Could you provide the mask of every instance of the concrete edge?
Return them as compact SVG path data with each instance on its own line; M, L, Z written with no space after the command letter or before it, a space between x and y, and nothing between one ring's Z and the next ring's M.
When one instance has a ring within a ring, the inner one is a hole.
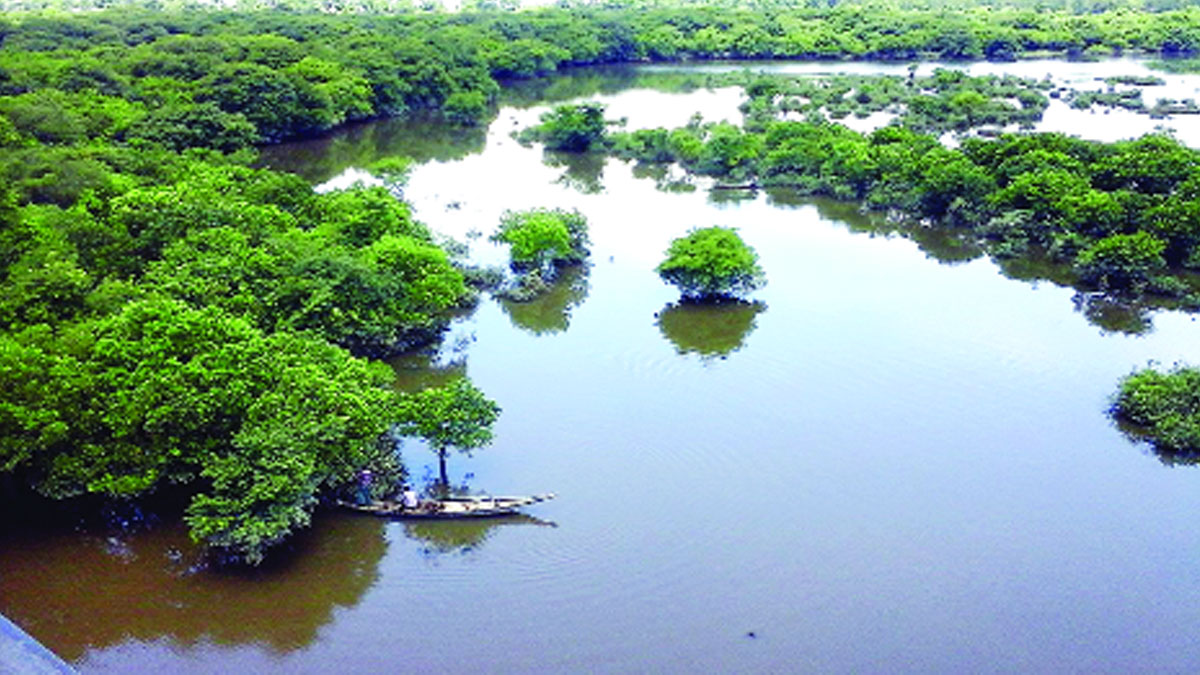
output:
M0 673L15 675L71 674L78 673L74 668L64 661L0 613Z

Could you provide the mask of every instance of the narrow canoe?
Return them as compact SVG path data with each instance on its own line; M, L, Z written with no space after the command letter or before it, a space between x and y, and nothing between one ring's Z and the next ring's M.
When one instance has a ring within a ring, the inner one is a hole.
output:
M470 496L423 500L416 509L406 509L400 502L392 500L376 501L363 505L343 501L339 501L339 505L357 512L384 517L406 519L438 519L488 517L510 515L518 512L520 508L554 498L553 492L547 494L527 496Z

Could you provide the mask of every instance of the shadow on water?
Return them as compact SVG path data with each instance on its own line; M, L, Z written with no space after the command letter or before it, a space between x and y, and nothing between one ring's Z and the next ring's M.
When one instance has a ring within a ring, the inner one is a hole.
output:
M489 518L411 521L404 522L404 533L406 537L420 543L422 547L421 552L427 557L457 554L467 554L479 548L501 527L527 525L557 527L555 523L524 514Z
M970 262L983 256L984 250L979 244L974 234L961 228L916 226L909 231L909 236L928 257L942 264L952 265Z
M599 194L604 191L603 174L606 158L602 152L587 152L581 153L544 151L543 161L546 165L555 168L565 168L564 172L554 182L582 194Z
M842 224L851 232L876 236L902 236L911 240L931 259L943 264L952 265L972 261L982 256L985 251L978 243L976 235L967 229L947 226L936 226L890 221L884 213L864 210L863 206L856 202L809 196L797 190L782 188L767 189L768 202L776 207L795 208L813 205L823 220Z
M747 189L714 189L709 191L707 199L708 203L719 208L725 206L735 206L747 202L752 202L758 198L758 191Z
M636 178L653 180L657 190L669 193L687 193L694 192L697 188L690 176L683 172L672 170L673 165L658 163L637 162L632 166L632 175Z
M808 196L796 190L784 189L766 190L769 204L789 209L813 205L824 220L844 225L851 232L873 236L902 236L911 240L930 258L942 264L955 265L975 260L988 253L975 234L966 228L890 222L883 214L866 212L856 203ZM1158 308L1170 308L1179 303L1163 298L1125 298L1097 293L1077 292L1072 298L1075 311L1081 313L1087 321L1109 334L1144 335L1153 330L1152 311ZM1069 288L1075 285L1076 277L1070 264L1054 261L1044 251L1036 251L1031 255L992 258L1004 277L1032 284L1049 282L1057 286Z
M767 309L766 304L761 302L728 301L716 303L701 303L689 302L669 303L658 314L657 324L662 334L680 354L696 354L705 360L724 358L743 347L747 337L756 327L756 317Z
M277 170L292 172L315 184L323 183L352 167L365 167L382 158L401 156L412 158L416 162L456 160L482 151L486 144L487 125L465 127L446 124L438 117L415 117L406 119L385 119L350 125L326 136L260 148L260 165Z
M204 642L230 646L256 644L283 654L312 644L320 628L332 620L335 609L355 606L379 576L378 565L388 550L382 521L336 513L319 513L320 527L307 530L258 569L238 572L210 570L181 523L163 524L135 534L83 534L69 530L52 537L44 533L5 536L0 543L7 552L0 560L0 602L8 616L69 662L81 660L88 652L138 641L151 642L165 639L184 648Z
M549 290L529 301L520 302L504 299L498 301L501 308L508 317L513 326L535 335L546 335L565 332L570 325L571 311L582 304L586 300L590 287L589 278L590 268L586 265L578 265L563 269L555 282L551 284Z
M1166 467L1188 467L1200 465L1200 452L1191 452L1162 447L1153 442L1153 437L1150 430L1142 426L1130 422L1119 417L1115 417L1114 421L1119 431L1130 443L1146 449L1146 453L1154 456Z
M1077 293L1071 298L1076 310L1083 314L1088 322L1099 327L1104 333L1131 335L1144 335L1152 332L1153 326L1149 308L1139 303L1127 301L1096 293Z
M619 65L615 66L591 66L574 69L565 69L550 76L505 82L500 95L500 104L522 108L551 104L594 96L615 94L634 88L643 88L669 93L682 93L722 83L729 78L720 74L691 72L653 72L636 66Z
M403 392L411 393L434 387L440 387L465 376L467 371L465 354L457 353L448 361L440 361L440 351L434 348L428 348L400 355L387 361L395 374L393 386Z

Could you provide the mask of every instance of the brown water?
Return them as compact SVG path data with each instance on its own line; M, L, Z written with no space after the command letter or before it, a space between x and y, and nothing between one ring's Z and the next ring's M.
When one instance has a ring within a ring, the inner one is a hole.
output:
M0 542L0 610L85 671L264 672L426 672L1185 671L1200 667L1200 650L1180 632L1199 621L1200 472L1165 466L1115 430L1103 413L1117 378L1150 359L1200 361L1200 329L1189 315L1159 311L1141 336L1107 331L1090 322L1067 288L1008 279L993 263L932 233L918 242L891 235L850 206L779 193L731 200L603 158L549 159L506 136L541 109L507 107L489 130L463 133L386 122L273 152L271 163L303 168L318 183L400 147L423 158L407 188L422 220L448 234L490 233L504 208L576 207L591 220L594 265L533 305L486 302L456 325L444 351L397 360L398 386L420 386L465 372L504 408L492 448L450 458L452 478L497 494L556 491L559 499L530 509L531 518L415 526L326 512L275 566L244 576L198 570L181 529L167 525L138 535L13 535ZM733 224L759 252L770 283L747 304L701 309L686 306L652 273L670 239L694 225ZM666 93L636 89L601 96L635 124L682 124L693 111L736 118L736 92ZM436 471L433 455L413 442L404 457L417 477ZM504 254L476 236L472 256L494 262Z

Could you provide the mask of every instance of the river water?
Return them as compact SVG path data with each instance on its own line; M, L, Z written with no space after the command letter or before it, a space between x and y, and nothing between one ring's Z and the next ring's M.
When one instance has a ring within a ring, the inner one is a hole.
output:
M604 158L547 156L508 137L546 108L533 95L504 108L489 129L464 131L396 121L359 126L325 139L273 149L266 160L322 183L353 178L355 168L392 153L419 159L406 191L421 220L468 243L478 261L500 261L504 253L485 242L505 208L574 207L590 219L593 264L532 305L485 302L455 324L443 351L396 360L398 386L412 387L465 373L504 408L492 447L449 461L453 479L493 493L559 493L524 517L483 523L405 524L324 512L285 557L252 574L221 574L199 568L181 527L167 524L139 534L10 534L0 542L0 611L85 671L264 672L416 672L1185 671L1200 667L1200 648L1180 630L1200 623L1200 472L1165 465L1114 427L1103 414L1118 377L1151 360L1200 362L1200 326L1186 313L1159 311L1139 334L1103 329L1080 311L1069 288L1009 279L990 261L897 236L848 205L778 193L731 197ZM758 252L770 283L748 302L704 309L682 306L653 272L670 240L693 226L733 225ZM533 91L546 99L569 99L576 84L635 127L683 123L698 109L709 119L739 119L737 90L670 92L628 87L628 75L592 73ZM433 477L435 457L416 443L403 450L415 477Z

